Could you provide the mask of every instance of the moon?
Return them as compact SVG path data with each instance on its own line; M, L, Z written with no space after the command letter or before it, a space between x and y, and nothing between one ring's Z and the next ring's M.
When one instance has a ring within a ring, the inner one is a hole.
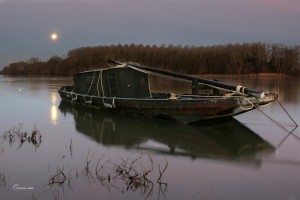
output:
M58 37L57 33L51 33L50 38L52 41L56 41L58 38Z

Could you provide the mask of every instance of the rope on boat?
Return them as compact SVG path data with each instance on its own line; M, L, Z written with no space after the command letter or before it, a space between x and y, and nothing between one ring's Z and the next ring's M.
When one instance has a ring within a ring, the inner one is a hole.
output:
M72 102L77 100L77 94L75 92L74 94L72 90L71 94L72 100L71 99ZM73 97L73 93L75 96L76 97Z
M92 104L92 101L93 99L91 95L91 100L87 101L89 100L86 100L86 95L83 96L85 103Z
M88 90L86 94L88 94L90 92L94 79L95 75L95 71L94 71L92 80Z
M116 97L113 97L112 103L112 107L115 108L115 101Z
M105 103L104 98L105 97L103 85L103 77L102 70L100 70L100 75L99 75L101 78L101 84L102 94L102 98L103 104L105 107ZM99 93L99 92L98 91L98 93Z
M99 89L99 80L101 79L102 81L102 69L101 71L100 69L99 74L97 82L97 90L98 98L100 96ZM102 87L102 82L101 85ZM102 91L103 93L103 88ZM104 93L103 94L104 96Z
M94 80L96 71L94 71L91 83L90 84L89 88L86 94L87 95L83 95L84 102L87 104L92 104L92 100L93 100L91 95L91 99L90 100L86 100L86 98L88 95L92 87ZM76 99L75 100L77 99L77 93L76 95ZM73 102L73 97L72 100Z
M249 102L249 104L252 106L249 108L244 108L240 103L240 108L243 110L247 111L248 110L252 110L254 107L255 106L253 102L250 102L252 101L248 98L244 96L243 95L243 99L244 99Z
M113 97L112 104L107 103L106 104L104 99L105 97L105 96L103 84L103 74L101 69L100 71L98 81L99 84L99 79L101 79L101 83L102 97L102 101L105 108L115 108L115 98L117 97ZM98 85L97 83L97 88L98 96L100 96L99 94L99 90Z

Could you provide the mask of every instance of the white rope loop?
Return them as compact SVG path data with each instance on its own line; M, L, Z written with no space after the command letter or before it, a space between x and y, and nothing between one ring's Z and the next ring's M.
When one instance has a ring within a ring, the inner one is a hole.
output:
M253 109L255 105L254 104L250 99L245 97L244 95L243 98L244 99L249 102L249 104L252 106L250 108L246 108L241 105L243 104L240 104L240 108L243 110L247 111L248 110L252 110Z

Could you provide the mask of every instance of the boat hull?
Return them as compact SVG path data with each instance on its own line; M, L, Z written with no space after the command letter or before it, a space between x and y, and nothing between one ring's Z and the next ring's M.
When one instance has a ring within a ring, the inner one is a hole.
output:
M83 104L87 106L100 108L100 110L108 110L114 112L125 113L137 115L142 115L155 118L177 121L185 123L190 123L202 120L212 119L224 117L231 117L254 109L259 106L271 103L277 99L277 95L273 94L267 94L263 99L249 98L246 99L242 96L232 96L228 97L224 96L214 97L196 97L189 96L172 99L170 98L129 98L107 97L97 96L75 93L72 86L63 86L58 91L62 100L74 103Z

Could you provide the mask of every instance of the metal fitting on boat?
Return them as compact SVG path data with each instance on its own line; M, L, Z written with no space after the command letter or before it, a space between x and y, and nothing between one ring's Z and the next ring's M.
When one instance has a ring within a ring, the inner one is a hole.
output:
M243 93L243 95L245 91L245 87L243 86L239 86L239 84L236 88L236 92L239 93Z

